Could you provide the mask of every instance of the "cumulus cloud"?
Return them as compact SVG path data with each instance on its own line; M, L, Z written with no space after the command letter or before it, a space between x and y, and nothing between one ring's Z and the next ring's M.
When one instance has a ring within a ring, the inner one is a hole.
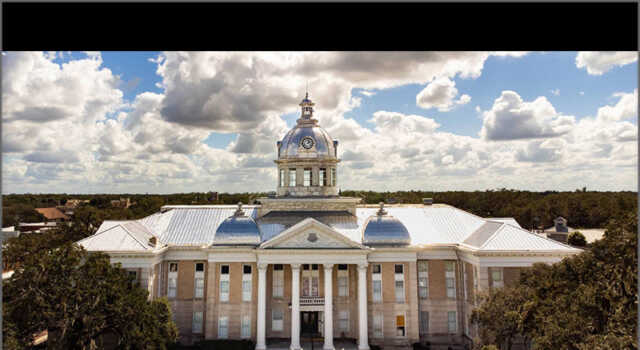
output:
M639 53L630 51L628 52L621 51L617 52L603 52L581 51L576 55L576 66L579 68L586 68L589 75L602 75L611 69L616 66L623 66L637 61Z
M562 157L562 153L565 143L563 139L550 139L552 140L540 141L534 141L528 142L526 146L517 150L516 155L516 160L524 162L553 162L558 160Z
M275 188L277 178L274 165L276 143L289 129L282 115L298 111L307 80L319 122L340 145L339 188L390 190L403 189L470 189L504 187L539 189L573 187L573 181L557 168L583 172L586 180L612 187L598 176L605 169L624 181L635 173L637 129L636 91L616 94L614 103L600 107L592 116L577 120L557 112L546 98L525 101L515 92L505 90L488 111L477 110L484 117L482 138L458 135L440 130L440 123L426 115L409 114L391 110L376 110L365 123L343 116L375 92L409 84L426 84L425 90L435 82L451 82L445 89L455 89L454 79L479 77L489 56L521 56L527 53L445 52L408 53L330 52L188 53L170 52L154 58L161 81L161 93L142 92L130 103L123 102L121 90L128 87L104 65L99 53L93 53L59 64L60 53L8 53L3 60L3 179L9 191L111 192L262 191ZM213 148L204 143L212 131L238 134L225 149ZM430 108L443 109L470 102L471 96L456 92L451 98ZM543 179L530 175L538 173L546 174Z
M558 113L549 101L544 97L539 97L533 101L525 102L515 91L503 91L500 97L495 100L491 109L483 113L483 124L480 134L486 140L506 140L539 138L559 136L568 133L575 124L575 117L562 115Z
M440 77L428 84L416 97L416 104L423 109L437 108L441 112L449 111L455 104L465 104L471 101L471 96L464 94L456 101L454 100L458 93L458 91L455 86L455 82L446 77Z
M637 108L638 102L637 95L637 88L631 93L617 93L613 96L619 98L617 104L613 106L604 106L598 109L597 118L602 121L619 121L633 117L637 117Z

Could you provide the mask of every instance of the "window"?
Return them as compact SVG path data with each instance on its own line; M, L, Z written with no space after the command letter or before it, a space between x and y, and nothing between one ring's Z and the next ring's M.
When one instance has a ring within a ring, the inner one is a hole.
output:
M349 295L348 282L348 266L345 264L339 264L338 267L338 274L337 278L338 286L338 296L343 297L345 297Z
M137 271L128 271L128 275L132 278L131 283L133 286L137 281Z
M375 313L373 317L373 336L376 338L383 338L383 314L381 313Z
M456 311L449 311L448 314L448 332L451 333L456 333L457 331L457 322Z
M419 328L420 335L427 335L429 330L429 312L423 311L421 311L420 314L420 330Z
M289 171L289 186L291 187L295 187L296 185L296 169L294 168L290 168Z
M418 261L418 285L419 297L423 299L428 298L428 261Z
M171 263L169 264L168 285L168 298L176 298L177 292L177 282L178 264L176 263Z
M446 283L447 297L455 299L456 298L455 275L455 263L450 261L446 261L448 262L445 262L445 279Z
M342 331L347 332L349 329L349 315L348 311L339 311L338 326L339 330Z
M332 186L336 186L336 168L331 168L331 184Z
M246 339L251 337L251 322L250 324L251 319L249 315L246 315L242 317L241 330L241 338Z
M404 315L397 315L396 318L396 336L403 337L405 336L405 319Z
M503 272L501 268L497 268L493 267L495 268L491 268L492 286L498 288L500 288L504 286L503 276Z
M398 280L395 281L395 286L396 302L399 303L404 303L404 281Z
M277 309L273 309L272 314L272 330L275 331L282 331L283 329L283 314L282 310Z
M251 301L252 293L252 282L251 265L243 265L243 269L242 292L242 300L245 301Z
M204 263L196 263L195 266L195 286L194 297L197 298L203 298L204 294Z
M282 298L284 290L284 272L282 264L277 264L273 266L273 297L278 298Z
M372 267L372 286L373 302L382 302L382 290L381 285L382 281L381 266L380 264L374 264Z
M395 267L395 290L396 302L399 303L404 303L405 301L404 281L403 264L396 264Z
M220 339L224 339L228 338L228 317L226 316L222 316L219 318L218 327L218 338Z
M326 186L327 184L327 179L326 168L320 168L319 171L319 186Z
M314 264L310 265L308 264L304 264L302 270L302 295L306 297L317 297L319 292L319 273L318 264Z
M220 284L220 301L223 302L228 302L229 300L229 265L221 265Z
M198 311L197 311L193 313L192 329L192 333L194 333L198 334L202 333L203 313L204 312Z
M285 185L285 169L280 169L280 177L279 184L280 182L280 187L284 187Z
M312 169L310 168L304 168L304 174L303 172L304 178L304 186L307 187L311 186L312 184Z

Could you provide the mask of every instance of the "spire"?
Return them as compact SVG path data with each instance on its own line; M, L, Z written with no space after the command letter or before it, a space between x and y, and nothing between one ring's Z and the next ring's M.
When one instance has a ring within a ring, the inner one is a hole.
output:
M244 216L245 214L243 210L242 209L242 202L238 202L237 206L237 210L235 211L234 216Z
M384 209L384 202L380 202L379 205L380 207L377 213L378 216L382 216L387 214L387 213Z
M312 119L313 115L313 107L315 104L309 98L308 91L308 87L304 98L299 105L300 107L301 105L301 119L305 120L309 120Z

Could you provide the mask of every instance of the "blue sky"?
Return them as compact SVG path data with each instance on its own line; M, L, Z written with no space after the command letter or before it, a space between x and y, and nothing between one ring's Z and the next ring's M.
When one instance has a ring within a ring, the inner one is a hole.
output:
M576 180L591 188L635 190L637 127L637 53L562 52L492 53L471 52L439 53L324 53L108 52L7 53L3 62L3 104L8 107L4 117L4 177L13 192L35 191L53 186L67 192L81 191L60 174L75 172L96 191L178 192L184 190L206 190L213 185L227 190L272 188L274 145L298 119L297 104L307 85L321 123L341 144L345 188L390 190L434 186L443 189L491 189L497 179L503 182L494 186L539 190L572 188ZM554 175L558 169L574 169L578 176ZM523 176L531 173L546 172L546 176L523 180ZM248 187L237 180L251 181L257 174L260 178ZM384 179L389 176L400 177L396 183ZM72 141L57 141L77 134ZM417 173L429 180L415 180Z

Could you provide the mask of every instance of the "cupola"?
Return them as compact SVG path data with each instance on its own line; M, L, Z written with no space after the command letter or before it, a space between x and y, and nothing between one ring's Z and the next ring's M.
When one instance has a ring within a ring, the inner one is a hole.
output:
M232 245L235 246L239 245L246 246L256 246L260 244L262 239L262 235L258 226L252 217L246 215L242 208L242 203L240 202L234 214L223 221L218 227L216 231L212 245L215 246L228 246Z
M380 202L380 207L376 214L369 217L363 226L363 244L369 246L405 246L410 244L411 239L408 231L403 223L396 218L388 214L384 208L384 202Z

